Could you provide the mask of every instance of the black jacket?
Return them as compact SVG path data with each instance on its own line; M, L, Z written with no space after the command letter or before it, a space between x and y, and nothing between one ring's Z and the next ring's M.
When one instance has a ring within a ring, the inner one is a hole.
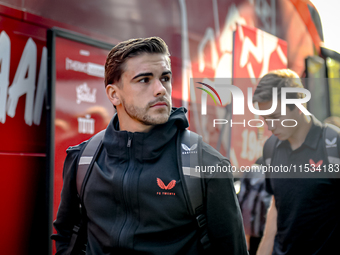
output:
M144 254L202 254L202 248L199 241L200 235L196 220L190 214L184 197L182 183L179 174L177 162L176 143L177 132L188 127L184 108L174 108L168 122L164 124L155 126L150 133L133 133L125 131L119 131L119 122L116 114L108 126L104 136L103 149L93 169L84 193L84 204L87 212L88 222L88 235L87 254L129 254L133 253ZM241 215L234 188L232 174L228 173L206 174L205 182L206 188L206 211L208 231L213 250L227 254L247 254ZM57 254L63 254L68 246L73 226L79 218L78 200L76 188L76 169L80 155L85 143L67 149L63 175L64 181L57 217L54 223L57 234L51 237L56 241ZM209 145L203 143L202 150L203 164L214 166L229 166L229 161Z

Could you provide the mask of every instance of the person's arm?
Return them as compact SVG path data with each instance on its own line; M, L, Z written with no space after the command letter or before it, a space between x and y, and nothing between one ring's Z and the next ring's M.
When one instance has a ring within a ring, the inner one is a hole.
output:
M206 198L206 206L207 228L211 246L210 254L220 254L243 255L248 255L243 224L242 216L234 186L233 174L224 171L217 171L211 174L209 173L205 173ZM230 162L213 148L209 145L203 143L202 158L204 166L220 166L220 169L228 169Z
M208 232L212 247L211 253L216 252L216 254L223 254L244 255L248 254L244 230L242 216L238 201L236 196L232 174L224 174L215 174L213 178L209 178L206 182L207 192L207 216ZM229 162L226 160L220 164L221 167L229 165Z
M275 236L277 231L277 209L276 209L274 196L272 196L272 199L271 204L268 210L265 228L263 236L256 254L259 255L268 255L272 254Z
M78 157L82 144L81 145L69 148L67 151L67 156L65 160L63 172L63 186L61 194L61 199L56 219L53 223L55 229L57 233L52 235L51 237L55 242L57 251L56 255L66 254L64 253L67 251L72 234L74 225L79 221L80 217L79 204L79 200L77 196L76 183L76 172Z

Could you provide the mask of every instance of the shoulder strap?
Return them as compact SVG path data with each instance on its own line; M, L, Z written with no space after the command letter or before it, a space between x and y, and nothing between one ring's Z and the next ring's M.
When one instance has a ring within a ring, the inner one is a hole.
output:
M339 128L331 124L326 124L324 129L324 133L323 137L324 139L324 144L329 163L332 164L340 164L339 151L337 145L337 140L338 134L340 130Z
M69 255L74 254L86 254L86 242L87 236L86 229L86 220L84 215L86 215L82 207L82 197L84 189L86 183L84 180L86 176L87 179L91 170L94 162L102 145L102 141L105 131L105 129L92 137L87 143L81 155L79 160L77 169L76 180L77 192L80 199L79 209L81 216L78 223L74 225L69 245L67 250L65 254Z
M101 147L103 138L106 130L102 130L91 138L87 143L85 148L83 151L79 160L76 179L77 191L79 196L82 202L82 197L85 185L95 160L96 159Z
M201 166L201 160L202 158L201 153L202 145L201 147L202 137L193 132L188 131L190 130L186 130L182 132L180 141L181 145L180 154L181 152L181 164L180 169L183 169L180 173L181 177L183 177L185 186L185 190L187 198L189 209L191 212L191 214L196 216L203 206L203 197L204 195L202 181L201 177L201 173L195 171L195 166ZM201 190L201 193L196 191Z
M279 140L276 136L272 135L272 136L268 138L268 139L265 143L263 149L263 161L266 165L270 165L271 163L271 161L274 151L276 145Z
M184 130L183 132L179 132L180 139L176 139L179 143L177 147L178 149L178 153L182 154L178 157L179 171L183 186L184 193L188 207L190 212L196 219L198 226L202 231L200 241L204 250L208 249L210 247L211 243L207 233L206 224L206 217L204 209L204 204L206 192L205 191L204 179L200 172L195 172L195 166L202 166L202 137L195 133L188 130Z

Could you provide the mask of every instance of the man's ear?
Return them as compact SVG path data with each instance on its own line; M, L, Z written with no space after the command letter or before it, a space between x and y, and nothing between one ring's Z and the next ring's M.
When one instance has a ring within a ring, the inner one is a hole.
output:
M114 106L117 106L122 103L121 102L119 98L119 90L117 86L118 85L112 84L108 84L106 87L106 93L108 98Z

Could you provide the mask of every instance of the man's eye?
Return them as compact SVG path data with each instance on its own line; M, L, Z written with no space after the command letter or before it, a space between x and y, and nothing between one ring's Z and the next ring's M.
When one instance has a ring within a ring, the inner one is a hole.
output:
M140 80L139 81L139 82L143 83L147 83L151 80L148 78L144 78Z
M162 77L161 80L162 82L166 82L170 81L170 77L166 76Z

